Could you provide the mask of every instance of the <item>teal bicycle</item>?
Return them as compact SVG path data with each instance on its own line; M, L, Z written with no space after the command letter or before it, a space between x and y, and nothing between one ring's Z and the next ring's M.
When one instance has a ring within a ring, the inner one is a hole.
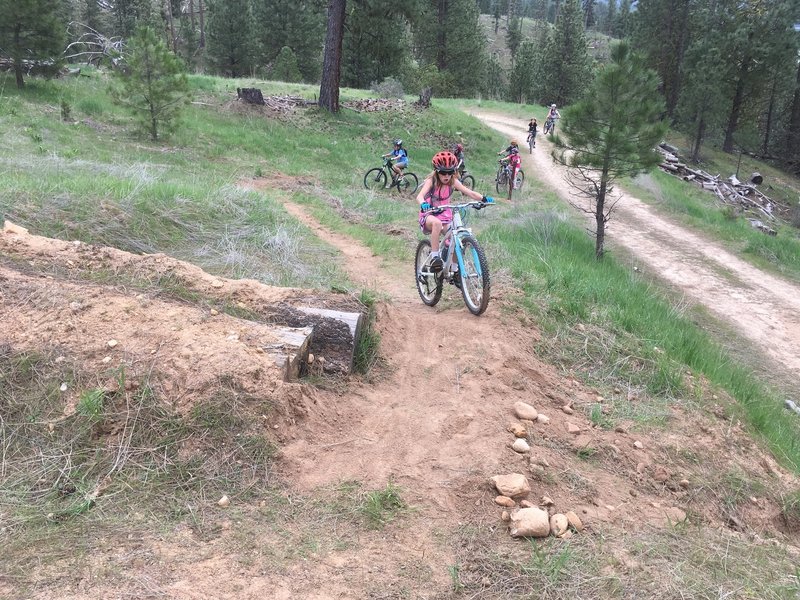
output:
M433 270L430 265L431 243L429 239L421 240L417 246L415 258L415 276L417 288L421 299L428 306L435 306L440 300L444 283L448 282L461 290L466 307L474 315L479 316L487 309L490 297L490 275L487 261L483 250L469 228L464 225L464 218L469 207L478 210L494 204L478 201L474 201L463 204L442 205L429 210L426 214L437 214L448 208L453 209L453 220L447 232L441 236L439 251L444 264L441 269Z

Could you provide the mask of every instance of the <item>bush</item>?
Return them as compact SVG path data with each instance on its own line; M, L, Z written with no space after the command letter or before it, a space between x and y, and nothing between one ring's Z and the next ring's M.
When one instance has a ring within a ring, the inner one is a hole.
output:
M790 223L796 228L800 228L800 202L791 209L790 216Z
M393 77L387 77L381 82L373 82L370 86L370 90L380 97L387 98L402 98L404 95L404 91L402 83Z

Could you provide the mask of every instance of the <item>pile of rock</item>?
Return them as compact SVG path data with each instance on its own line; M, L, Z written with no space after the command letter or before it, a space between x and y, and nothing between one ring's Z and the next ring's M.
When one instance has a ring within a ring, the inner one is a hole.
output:
M556 512L554 502L548 496L543 496L537 505L527 499L532 489L525 475L517 473L504 475L496 475L489 480L499 494L495 499L496 504L511 511L504 510L501 516L503 521L509 523L510 534L514 537L545 537L552 535L561 538L567 538L584 529L584 525L576 513L570 510L563 513ZM536 424L547 425L550 421L549 417L540 413L532 406L523 402L517 402L514 406L515 415L520 421L510 423L507 429L515 438L510 447L520 454L530 453L531 449L528 439L530 429ZM531 456L530 463L532 472L539 477L543 474L548 462L544 459L536 460Z

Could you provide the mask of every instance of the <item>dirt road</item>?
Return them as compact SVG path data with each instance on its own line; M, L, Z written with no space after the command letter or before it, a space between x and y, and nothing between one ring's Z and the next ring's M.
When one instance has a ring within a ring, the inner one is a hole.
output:
M703 305L716 317L733 326L782 370L787 370L796 376L800 374L800 287L762 271L732 254L719 244L668 219L640 200L623 192L607 231L607 244L623 247L662 278L679 289L692 301ZM551 145L546 137L539 135L533 154L523 153L523 168L552 187L566 202L573 193L564 179L565 169L553 163L550 155ZM487 112L472 112L486 124L507 136L522 136L526 130L527 121Z

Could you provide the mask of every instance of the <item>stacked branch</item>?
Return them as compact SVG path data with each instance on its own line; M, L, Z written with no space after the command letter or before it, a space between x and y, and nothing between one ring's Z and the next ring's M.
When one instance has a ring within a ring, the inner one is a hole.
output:
M299 97L286 95L284 96L270 96L264 97L260 89L254 88L237 88L237 98L249 104L262 105L273 111L281 113L291 113L298 107L304 107L317 104L318 102Z
M406 106L405 100L400 99L378 98L370 98L346 102L342 105L357 112L375 112L401 110Z
M686 181L693 181L704 189L713 192L723 204L735 206L755 216L748 218L753 226L771 235L776 235L778 231L762 222L761 217L773 222L776 218L776 206L773 200L758 190L754 183L760 183L763 179L758 173L754 173L751 179L752 183L740 182L734 174L725 180L719 175L712 175L701 169L692 169L680 159L677 148L663 142L656 150L662 155L663 159L659 166L664 171L681 178Z

